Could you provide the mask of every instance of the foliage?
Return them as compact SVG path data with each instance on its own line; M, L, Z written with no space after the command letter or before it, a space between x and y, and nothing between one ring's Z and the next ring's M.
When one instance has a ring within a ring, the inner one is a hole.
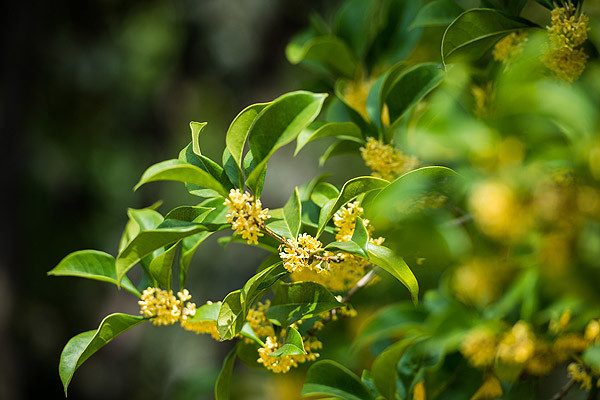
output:
M78 276L112 283L141 298L143 318L113 313L95 330L76 335L64 348L59 371L66 393L73 374L90 355L125 330L146 320L158 325L180 324L184 329L238 342L225 360L215 388L216 399L227 399L236 359L279 374L316 360L327 343L316 338L326 324L358 315L351 302L358 291L373 291L378 280L393 279L405 288L400 294L395 286L393 305L378 301L355 339L354 350L370 353L375 360L359 376L335 360L320 360L309 366L302 395L354 399L471 399L541 397L540 384L555 370L569 378L565 393L577 383L592 394L597 390L600 330L596 268L600 239L600 150L596 62L592 60L580 83L571 84L581 75L589 56L585 51L589 18L582 13L582 2L538 3L552 10L551 25L546 30L523 16L524 0L483 1L479 8L463 9L463 2L390 0L379 2L347 0L339 10L331 28L320 19L292 40L285 52L290 62L311 68L330 87L330 93L296 91L243 109L230 124L220 162L201 153L201 136L205 123L191 122L192 139L177 158L148 167L136 187L161 179L183 183L190 195L201 198L195 206L178 207L163 215L152 208L131 211L116 258L95 250L78 251L69 255L48 274ZM273 252L241 289L234 288L222 301L196 307L184 285L192 254L207 237L225 229L232 237ZM338 187L320 177L296 188L282 209L264 209L260 198L271 155L283 146L296 140L296 154L323 138L335 140L319 160L323 163L340 154L350 153L362 159L373 175L354 177ZM441 52L426 62L414 62L428 29L437 30ZM179 291L174 295L172 276L179 247ZM137 266L142 277L136 288L126 274Z

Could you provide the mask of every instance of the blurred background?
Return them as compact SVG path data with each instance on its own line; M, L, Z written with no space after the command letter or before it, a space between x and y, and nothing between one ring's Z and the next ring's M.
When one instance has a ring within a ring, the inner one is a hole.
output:
M147 185L135 193L131 190L147 166L176 156L190 140L188 124L190 120L210 122L202 138L203 153L217 157L224 147L227 127L236 114L249 104L271 100L285 92L305 87L309 74L285 61L284 48L293 34L307 25L311 12L326 15L340 2L289 0L228 0L123 2L111 0L85 1L61 0L57 2L11 2L2 13L2 69L0 89L0 123L2 135L2 202L5 215L1 225L0 290L0 399L64 398L58 371L59 354L68 340L77 333L96 328L103 317L112 312L139 313L136 299L108 284L74 278L54 278L45 274L70 252L82 249L98 249L115 255L128 207L141 208L163 199L162 213L178 205L198 202L175 182ZM100 351L79 370L68 391L71 399L127 398L212 399L214 381L231 343L216 344L212 339L172 327L162 328L146 325L128 332ZM227 253L212 238L201 246L192 263L188 285L196 303L220 299L251 276L266 253L235 243ZM292 160L292 149L285 147L269 165L279 173L268 178L263 201L270 209L282 206L293 188L318 174L317 151L304 153ZM267 394L261 382L266 373L247 371L237 376L245 394L237 398L286 398ZM345 171L332 179L337 183L354 173L369 173L360 161L353 168L343 156L328 166Z

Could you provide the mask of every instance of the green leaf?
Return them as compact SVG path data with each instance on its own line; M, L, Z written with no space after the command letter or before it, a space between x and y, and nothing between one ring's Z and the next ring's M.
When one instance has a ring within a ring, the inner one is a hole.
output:
M192 144L193 152L198 156L202 155L199 142L199 136L200 134L207 124L207 122L199 123L200 122L191 121L189 125L190 125L191 132L192 138Z
M339 190L333 185L329 183L325 182L319 182L312 191L310 196L310 200L320 207L323 207L327 201L336 198L339 194Z
M453 170L445 167L437 166L418 168L399 177L378 193L369 204L364 206L366 216L374 225L381 229L397 224L423 197L431 193L432 191L443 192L447 181L451 178L459 176Z
M312 396L316 395L325 396L331 395L346 400L374 400L368 389L361 381L359 377L343 366L331 360L323 360L315 363L309 368L301 394L301 396Z
M271 103L259 103L248 106L237 115L230 125L226 135L226 145L231 155L239 167L242 168L242 157L244 148L250 129L260 112ZM240 189L244 186L241 184Z
M231 340L236 334L240 332L245 321L244 310L241 300L241 290L237 290L228 294L222 302L217 321L217 329L220 337L224 340Z
M231 379L234 365L237 354L237 346L235 346L226 357L223 363L223 365L216 382L215 387L215 400L230 400L230 395Z
M302 44L297 41L290 42L286 48L286 55L289 61L293 64L297 64L305 60L307 60L319 63L335 76L344 76L350 78L354 78L358 65L358 61L346 43L334 36L321 36L312 39Z
M145 320L143 317L117 313L105 317L97 330L88 331L75 336L66 344L61 354L59 366L59 374L64 387L65 397L67 394L67 389L75 371L92 355L118 335L122 333Z
M120 282L123 278L127 271L143 258L158 249L182 239L202 231L207 231L212 228L204 225L173 220L169 220L170 224L165 226L161 225L155 229L140 232L119 254L116 261L117 281Z
M275 357L281 357L291 355L295 355L306 354L301 334L293 327L288 327L287 329L286 340L284 345L269 355Z
M502 10L510 14L515 16L519 15L522 10L526 4L528 0L481 0L481 7L488 8L494 8ZM548 3L552 4L551 1L543 0ZM551 5L550 9L555 8ZM542 2L539 3L542 4Z
M216 322L218 318L219 311L221 306L221 302L214 302L212 303L208 303L201 306L196 309L194 316L188 318L188 322L212 321Z
M155 164L147 169L134 189L136 190L145 183L162 180L177 181L197 185L214 191L224 196L227 196L227 192L220 182L215 179L212 175L198 167L179 160L168 160Z
M217 163L211 159L201 154L196 154L193 148L193 143L190 143L180 151L178 159L201 169L207 172L223 186L228 191L234 187L223 168ZM192 194L204 197L214 197L214 195L204 193L208 190L218 194L216 191L209 189L202 189L201 185L186 183L186 189Z
M582 355L582 358L585 364L591 367L596 371L600 371L600 345L595 345L586 349Z
M296 187L292 195L284 206L283 209L283 215L285 223L289 232L288 238L292 239L296 239L299 234L301 226L301 217L302 213L301 209L301 205L299 197L298 188Z
M355 155L360 153L360 149L362 145L353 141L343 140L339 140L332 144L319 159L319 166L323 166L327 160L335 156L342 154L355 154Z
M466 55L470 58L480 58L493 44L506 35L516 30L534 27L537 26L531 22L521 18L509 15L498 10L481 8L483 9L471 9L466 11L460 15L448 26L443 35L441 51L443 65L447 64L450 56L462 55Z
M166 215L164 219L171 219L188 222L192 223L193 222L197 223L202 222L207 215L216 208L197 206L182 206L176 208L172 210Z
M338 242L333 242L324 247L324 249L329 251L338 250L351 254L359 256L359 257L368 258L366 251L362 247L356 243L352 241L336 241Z
M336 35L349 44L351 49L361 58L365 57L373 40L376 33L378 13L380 5L381 4L370 0L350 0L343 3L336 14L334 26Z
M319 218L319 224L316 236L318 238L322 233L326 225L336 212L344 205L359 195L373 190L377 190L382 188L389 184L386 180L373 177L357 177L346 182L343 186L337 198L326 203L322 208Z
M445 75L444 71L438 67L437 63L426 63L418 65L403 72L389 87L384 102L388 105L390 122L391 127L397 126L401 118L413 107L441 83Z
M366 257L366 247L369 240L369 234L367 230L361 217L357 216L355 225L355 229L352 236L351 241L359 246L364 252L364 256Z
M413 303L417 304L419 288L418 283L413 273L403 259L399 257L386 247L368 243L367 246L367 251L371 262L388 272L401 282L409 290Z
M267 318L276 325L286 326L301 319L312 317L343 305L324 287L314 282L298 282L287 284L280 284L277 288L276 292L270 307L267 312Z
M245 322L243 326L241 331L238 333L244 337L252 340L261 346L265 345L263 341L258 337L248 322Z
M456 17L464 11L460 6L458 6L454 0L435 0L423 6L412 23L409 29L413 29L419 27L446 26L452 22Z
M151 276L160 286L170 290L172 286L172 266L179 241L178 241L161 254L157 256L150 262L149 271Z
M118 286L115 259L110 255L101 251L91 250L81 250L68 255L60 261L58 265L48 272L48 275L61 276L72 276L85 278L112 283ZM126 290L138 297L142 295L125 275L121 282L121 286Z
M302 148L307 144L312 141L320 138L333 136L342 138L346 140L356 141L358 143L364 143L360 129L354 122L335 122L325 123L321 121L316 121L311 124L298 135L296 148L294 155L297 155Z
M275 264L261 271L248 280L241 290L237 290L228 294L223 301L217 320L217 329L222 340L230 340L241 331L246 320L246 316L254 301L260 296L272 285L280 278L288 272L283 268L281 260Z
M229 149L225 148L222 158L223 166L225 172L231 182L239 189L244 189L244 178L243 173L240 166L233 157Z
M179 263L179 269L180 287L185 287L185 283L187 278L187 272L192 258L199 245L213 233L211 232L201 232L185 238L182 240L181 253Z
M303 91L297 91L282 95L262 110L255 120L248 135L249 148L252 155L253 169L247 177L246 183L257 197L260 193L258 189L261 177L264 173L268 159L276 150L295 139L301 131L305 128L318 116L327 94L319 94Z
M400 360L414 340L408 340L404 339L394 344L389 347L375 359L371 370L374 383L378 391L387 399L394 399L396 395L396 383L398 376L398 370L397 365Z
M550 10L554 9L553 1L551 0L536 0L536 2L540 4L546 8Z
M395 337L406 336L406 332L414 328L421 328L426 318L427 314L420 309L415 308L413 304L408 302L403 302L383 307L378 310L365 321L356 337L353 347L361 348L380 339Z

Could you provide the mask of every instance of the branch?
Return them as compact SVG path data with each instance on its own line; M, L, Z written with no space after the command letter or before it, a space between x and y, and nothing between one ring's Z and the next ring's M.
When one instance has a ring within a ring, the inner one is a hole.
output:
M573 387L576 383L576 381L572 379L561 389L561 391L556 394L551 400L560 400L564 398Z

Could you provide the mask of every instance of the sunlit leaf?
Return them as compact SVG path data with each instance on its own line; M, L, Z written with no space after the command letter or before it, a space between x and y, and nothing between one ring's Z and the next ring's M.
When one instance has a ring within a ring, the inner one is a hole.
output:
M75 336L66 344L61 354L59 366L59 374L64 387L65 395L67 395L67 389L75 372L88 358L114 338L129 329L145 320L145 318L140 316L133 316L125 314L116 313L105 317L97 330L88 331Z
M48 272L48 275L61 276L72 276L85 278L112 283L118 285L115 261L114 257L104 252L93 250L81 250L70 254L61 260L58 265ZM125 275L121 281L121 286L126 290L138 297L142 295Z
M419 285L413 273L403 259L399 257L392 251L386 247L368 243L367 246L367 251L371 262L388 272L401 282L409 290L413 303L417 304L418 300Z
M363 143L364 141L359 127L354 122L334 122L324 123L320 121L315 121L301 132L298 136L297 143L294 155L298 154L301 149L307 144L312 141L320 138L333 136L342 138L346 140L356 141L358 143Z

